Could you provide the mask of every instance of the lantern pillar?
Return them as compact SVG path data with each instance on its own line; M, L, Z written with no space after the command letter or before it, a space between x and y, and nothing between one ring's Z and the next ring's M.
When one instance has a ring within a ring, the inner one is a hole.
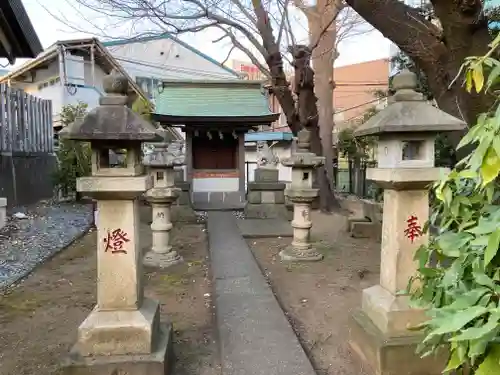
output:
M356 130L355 136L378 136L377 168L367 169L367 179L374 181L384 189L380 275L380 284L363 290L361 308L352 315L349 342L354 351L379 375L440 375L447 364L447 355L422 357L415 351L423 339L422 333L411 329L426 320L425 310L410 307L410 296L405 294L411 277L416 274L418 265L414 258L419 246L428 244L428 236L422 229L429 217L429 186L448 170L434 167L434 141L439 132L464 129L465 123L443 112L424 101L422 94L416 92L416 76L412 73L403 70L393 81L396 92L387 107Z
M179 159L169 152L167 143L158 143L154 145L154 151L144 158L144 164L148 166L153 179L153 188L147 191L145 195L146 200L151 204L152 210L152 222L151 226L152 236L152 247L144 257L144 264L148 266L164 268L182 262L183 258L172 248L171 241L171 231L173 227L171 216L171 206L178 198L181 190L175 187L175 173L174 166L182 164Z
M286 248L280 252L280 256L283 261L318 261L323 259L323 255L318 252L313 248L310 237L312 225L311 214L311 206L313 201L318 195L318 189L313 188L313 174L315 169L324 164L324 157L319 157L309 151L311 135L309 129L303 129L298 133L297 146L297 151L293 153L290 158L282 160L282 164L292 168L292 182L290 188L285 190L285 195L293 204L293 219L291 223L293 230L293 236L292 243Z
M152 177L145 174L141 159L141 143L161 140L154 127L128 108L128 80L120 75L113 74L104 78L103 84L106 95L100 99L100 105L85 116L66 128L60 133L61 137L90 143L92 151L92 176L78 178L76 190L94 198L97 202L99 217L97 225L97 304L78 329L77 341L64 365L64 373L75 375L128 374L164 375L169 373L173 359L172 352L172 327L170 323L160 323L159 302L144 296L142 253L139 242L139 213L138 198L153 185ZM110 152L114 150L125 155L125 161L119 166L110 165Z

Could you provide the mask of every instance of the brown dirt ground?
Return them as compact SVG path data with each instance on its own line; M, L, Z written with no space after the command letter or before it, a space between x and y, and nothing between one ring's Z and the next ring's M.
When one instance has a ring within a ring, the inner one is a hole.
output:
M313 232L312 237L317 249L326 256L322 262L282 264L277 254L290 243L290 239L268 239L250 240L249 243L261 267L265 272L276 296L287 313L294 328L309 355L318 375L365 375L370 373L354 355L347 344L348 330L347 322L352 311L360 306L362 289L377 284L379 276L380 245L374 241L351 238L346 230L346 217L339 215L328 215L313 211Z
M0 374L5 375L51 375L60 373L59 365L75 341L77 328L93 307L95 302L96 268L96 235L93 231L41 266L19 286L0 298ZM203 297L207 293L211 293L208 254L203 226L184 224L173 232L174 245L185 259L185 263L161 270L145 269L146 295L161 301L162 320L170 319L174 325L175 333L176 375L212 375L221 374L213 330L213 318L210 298ZM151 235L146 225L140 231L146 236Z

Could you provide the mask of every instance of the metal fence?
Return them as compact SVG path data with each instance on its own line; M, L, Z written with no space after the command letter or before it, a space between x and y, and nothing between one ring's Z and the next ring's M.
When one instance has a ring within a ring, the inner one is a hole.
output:
M6 197L9 206L29 204L45 198L50 198L53 194L53 174L57 167L56 159L54 155L53 130L51 101L38 98L28 94L21 90L11 88L4 84L0 84L0 197Z
M372 161L361 160L361 161L348 160L347 164L348 168L339 168L337 164L334 169L335 182L336 190L341 193L352 194L362 198L380 200L381 190L373 181L367 180L366 173L367 168L374 167L376 163Z
M334 163L334 181L337 192L342 193L355 195L361 198L380 200L381 190L375 183L366 179L366 169L375 166L375 162L371 161L358 161L348 160L347 164L347 168L339 168L337 163ZM246 186L249 182L253 181L254 171L257 166L256 162L245 161Z

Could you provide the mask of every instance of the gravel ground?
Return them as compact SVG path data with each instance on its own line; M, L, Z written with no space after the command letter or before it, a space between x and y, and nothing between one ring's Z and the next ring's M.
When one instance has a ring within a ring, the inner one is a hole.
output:
M68 245L78 236L87 231L92 222L92 206L87 204L80 204L45 202L41 202L33 206L13 208L6 226L0 230L0 291L6 288L30 273L35 267ZM24 218L16 219L16 213L25 214Z

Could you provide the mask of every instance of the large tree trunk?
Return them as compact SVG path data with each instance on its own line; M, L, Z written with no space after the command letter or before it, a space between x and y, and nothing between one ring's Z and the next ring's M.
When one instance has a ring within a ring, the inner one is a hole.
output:
M488 30L488 25L482 14L482 0L432 0L435 15L439 20L442 27L436 26L427 20L414 9L397 0L345 0L348 4L368 22L394 43L414 61L418 68L422 69L428 78L430 88L440 108L448 113L464 120L470 125L474 124L479 114L488 110L493 102L491 97L483 94L467 93L462 85L463 77L455 78L459 72L460 66L468 56L485 54L488 49L488 45L491 40ZM463 133L450 134L450 141L456 146Z
M294 87L298 103L298 115L301 126L307 128L311 133L311 151L318 155L325 155L325 149L320 134L317 100L314 90L315 84L314 73L310 65L311 53L310 48L305 46L294 46L291 49L295 71L295 83ZM316 181L319 186L320 194L320 202L322 210L329 212L333 209L340 209L340 204L334 195L333 186L333 182L325 171L324 166L317 170L316 177ZM332 149L330 140L330 150Z
M256 24L259 34L262 39L262 43L267 55L265 59L271 75L271 91L277 98L286 117L288 125L295 136L301 128L299 119L291 89L283 68L283 60L279 46L274 36L272 26L268 19L268 14L260 0L252 0L252 3L256 18Z
M332 0L319 0L313 10L306 13L309 29L311 45L317 44L312 53L312 61L314 72L314 91L318 101L318 118L319 136L321 144L321 150L313 150L313 152L321 151L326 160L324 166L318 169L318 182L320 189L320 209L324 212L330 212L334 209L340 209L340 204L334 195L333 150L333 137L334 121L333 98L333 56L335 52L336 38L336 25L335 20L338 10Z

